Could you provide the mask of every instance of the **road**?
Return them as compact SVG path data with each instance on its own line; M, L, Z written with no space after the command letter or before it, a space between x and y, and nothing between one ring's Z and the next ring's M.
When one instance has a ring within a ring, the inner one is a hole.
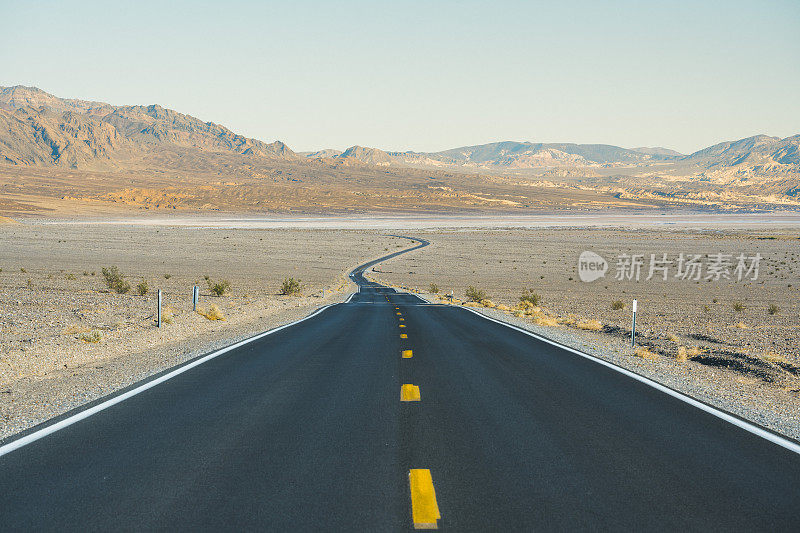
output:
M362 272L369 264L352 273L361 290L349 302L330 306L312 317L222 353L79 420L62 417L63 428L21 446L0 448L0 530L72 531L145 530L406 531L424 523L455 531L606 530L795 530L800 529L800 455L608 367L460 308L432 304L363 279ZM418 386L419 401L401 401L402 385ZM409 476L411 470L420 476L414 493Z

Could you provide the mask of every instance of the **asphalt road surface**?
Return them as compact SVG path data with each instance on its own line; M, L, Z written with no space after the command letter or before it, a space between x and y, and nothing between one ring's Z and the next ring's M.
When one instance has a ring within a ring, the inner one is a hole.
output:
M685 530L800 531L800 455L610 368L460 308L425 304L419 298L368 282L361 275L364 266L352 275L361 288L348 303L333 305L307 319L220 354L143 391L16 449L0 448L0 530L71 531L164 530L407 531L414 528L413 510L424 503L413 499L408 477L411 469L429 470L441 519L433 522L439 529L461 531L600 530ZM401 401L401 385L418 386L419 401Z

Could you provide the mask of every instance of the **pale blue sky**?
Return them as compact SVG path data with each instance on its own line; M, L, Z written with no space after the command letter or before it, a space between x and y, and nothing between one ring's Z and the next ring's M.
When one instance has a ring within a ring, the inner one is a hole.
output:
M608 143L627 147L660 145L688 152L717 142L761 133L784 136L800 133L800 0L730 1L428 2L236 2L111 1L93 2L0 0L0 85L35 85L58 96L106 101L116 105L157 103L228 127L237 132L268 141L280 138L296 151L359 144L387 149L429 151L501 140Z

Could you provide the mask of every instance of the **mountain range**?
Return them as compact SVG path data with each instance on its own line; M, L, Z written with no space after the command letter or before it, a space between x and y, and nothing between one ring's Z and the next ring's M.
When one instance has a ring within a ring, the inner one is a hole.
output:
M215 153L234 154L247 158L278 159L291 161L310 160L335 165L400 166L472 171L480 170L497 172L565 167L595 169L610 169L626 167L661 167L665 165L686 163L696 165L702 172L731 169L753 173L800 172L800 135L784 138L759 135L739 140L720 143L687 155L665 148L626 148L603 144L545 143L507 141L455 148L437 152L394 152L356 145L343 151L330 149L297 154L279 140L269 143L239 135L220 125L153 104L147 105L114 106L101 102L59 98L35 87L0 87L0 161L16 165L53 166L73 168L112 168L124 165L126 160L155 150L180 152L172 161L190 155L199 158Z

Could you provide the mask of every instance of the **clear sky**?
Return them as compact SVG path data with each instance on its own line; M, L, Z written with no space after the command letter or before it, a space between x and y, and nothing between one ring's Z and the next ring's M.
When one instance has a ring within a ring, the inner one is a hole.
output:
M800 0L726 1L582 1L568 2L458 1L380 2L240 1L198 2L170 1L93 2L0 0L0 85L35 85L58 96L105 101L116 105L154 103L225 125L238 133L268 141L280 139L297 151L358 144L392 150L430 151L501 140L606 143L624 146L663 146L687 152L718 142L763 133L782 137L800 133Z

